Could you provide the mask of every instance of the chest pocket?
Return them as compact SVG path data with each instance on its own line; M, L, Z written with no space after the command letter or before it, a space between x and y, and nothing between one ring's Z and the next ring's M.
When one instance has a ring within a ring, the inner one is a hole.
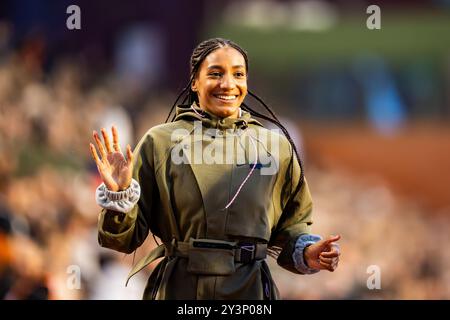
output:
M227 213L225 233L230 236L239 236L256 238L269 240L270 236L270 232L273 222L273 217L270 215L273 198L273 190L276 177L276 173L270 174L264 174L263 168L267 166L257 161L254 171L245 183L234 201L228 209ZM248 163L240 165L234 165L232 173L230 188L230 199L233 197L253 167L254 163Z

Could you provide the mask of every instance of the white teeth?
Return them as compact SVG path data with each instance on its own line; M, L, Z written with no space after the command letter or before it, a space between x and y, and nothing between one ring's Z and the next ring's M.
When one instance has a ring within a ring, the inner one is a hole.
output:
M232 100L236 99L237 96L236 95L230 96L220 95L215 96L217 97L224 100Z

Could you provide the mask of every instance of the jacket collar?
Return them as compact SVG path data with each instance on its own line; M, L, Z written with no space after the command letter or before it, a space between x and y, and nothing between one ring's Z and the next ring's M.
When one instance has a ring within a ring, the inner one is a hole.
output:
M255 119L251 117L250 113L246 111L241 109L241 115L237 118L221 118L212 113L202 109L194 102L192 105L181 105L177 106L176 110L176 114L175 121L183 119L193 121L202 121L202 126L209 128L216 128L221 130L232 129L246 129L249 124L253 124L258 125L262 127L261 123Z

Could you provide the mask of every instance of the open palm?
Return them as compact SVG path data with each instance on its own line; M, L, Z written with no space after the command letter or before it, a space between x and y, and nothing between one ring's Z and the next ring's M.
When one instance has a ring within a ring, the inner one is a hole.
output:
M104 145L103 145L97 132L93 131L93 136L100 154L101 158L99 158L96 149L92 143L90 143L90 150L93 158L97 165L98 171L106 187L112 191L119 191L127 189L130 185L132 180L133 164L132 162L133 158L130 145L127 145L127 159L122 153L119 146L117 129L113 125L112 129L113 141L113 149L111 146L109 138L104 128L101 130L104 142Z

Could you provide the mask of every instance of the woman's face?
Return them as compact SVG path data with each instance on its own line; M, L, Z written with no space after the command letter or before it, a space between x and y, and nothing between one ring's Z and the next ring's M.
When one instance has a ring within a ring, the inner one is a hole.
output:
M239 113L239 108L247 93L247 74L245 64L245 60L241 53L232 47L224 47L211 52L204 60L201 64L196 77L193 82L191 87L193 91L197 92L200 107L222 118L228 117L237 118Z

